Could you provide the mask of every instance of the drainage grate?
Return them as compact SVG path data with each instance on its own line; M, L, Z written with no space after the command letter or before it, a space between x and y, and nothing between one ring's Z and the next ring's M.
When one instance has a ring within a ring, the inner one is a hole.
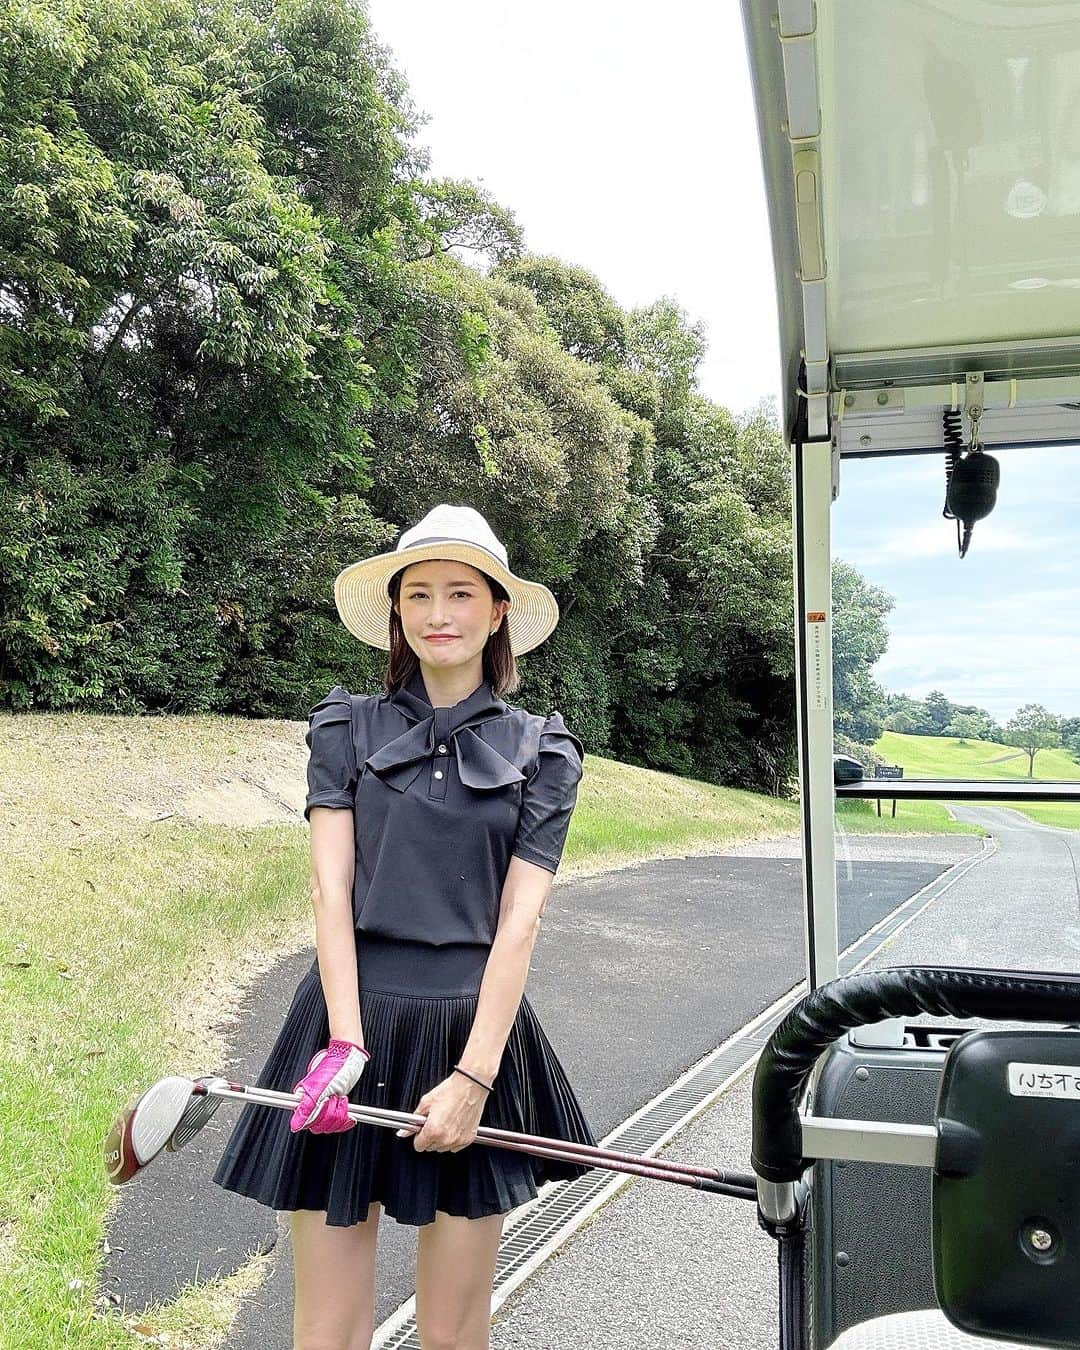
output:
M804 993L805 981L756 1017L601 1141L603 1146L648 1156L656 1153L708 1107L758 1055L776 1026ZM510 1214L500 1245L493 1290L492 1312L593 1212L636 1177L599 1169L573 1181L549 1183L533 1201ZM884 918L840 955L839 969L845 975L865 962L891 937L990 852L985 851L948 870ZM415 1298L411 1298L375 1331L370 1350L422 1350L415 1321Z

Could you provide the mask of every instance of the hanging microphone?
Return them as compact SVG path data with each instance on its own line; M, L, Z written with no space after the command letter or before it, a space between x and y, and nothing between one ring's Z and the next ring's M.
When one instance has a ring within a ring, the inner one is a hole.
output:
M946 498L943 514L946 519L957 519L957 536L960 559L966 556L970 544L975 523L989 515L996 505L1000 476L999 462L976 445L965 454L958 449L958 413L945 412L944 423L947 456L946 467Z
M958 520L959 557L964 558L970 544L974 524L989 515L996 504L1000 475L1000 467L998 461L981 450L973 450L954 464L946 499L946 514ZM962 524L963 530L962 537L959 530Z

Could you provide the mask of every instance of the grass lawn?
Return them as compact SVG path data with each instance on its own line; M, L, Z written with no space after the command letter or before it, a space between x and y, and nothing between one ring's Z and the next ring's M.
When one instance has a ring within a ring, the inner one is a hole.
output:
M962 744L955 739L884 732L875 748L891 763L903 765L907 777L991 778L1028 779L1028 755L1014 747L992 742L968 741ZM1037 751L1034 763L1036 778L1056 780L1080 779L1080 765L1066 750L1055 748Z
M901 833L944 833L986 835L982 827L953 820L943 804L930 801L899 801L897 805L895 818L891 816L892 800L884 800L881 804L881 817L877 815L877 803L852 799L837 800L835 814L836 834Z
M1018 805L1014 803L1007 804L1010 808L1018 811L1038 823L1059 828L1080 829L1080 803L1064 802L1046 802L1044 803Z
M890 763L904 765L906 777L923 778L964 778L977 779L1000 778L1028 780L1028 755L1014 747L991 742L969 741L963 744L949 738L920 736L885 732L875 747ZM1003 804L1040 823L1066 828L1080 828L1080 803ZM1080 780L1080 765L1066 750L1054 748L1038 751L1034 763L1036 778L1055 780Z
M0 823L6 842L0 869L0 1344L23 1350L116 1350L150 1344L195 1350L225 1345L241 1297L262 1281L267 1258L254 1257L230 1278L181 1289L169 1303L123 1319L95 1295L110 1207L121 1195L105 1179L100 1148L115 1112L147 1086L168 1074L213 1073L224 1060L229 1023L256 977L284 956L313 944L314 928L307 892L307 828L298 818L304 784L304 724L211 717L139 718L32 715L0 716ZM720 850L736 842L797 830L796 804L652 772L589 755L559 880L637 859ZM137 1185L154 1186L152 1170Z
M585 760L585 770L559 876L606 870L625 862L694 852L720 851L740 841L796 832L799 828L798 804L736 789L723 788L591 755Z

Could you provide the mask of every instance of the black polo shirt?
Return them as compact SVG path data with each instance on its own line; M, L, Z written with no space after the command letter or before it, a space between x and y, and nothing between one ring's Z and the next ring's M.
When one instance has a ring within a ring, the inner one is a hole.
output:
M354 810L356 856L353 910L357 931L432 944L493 942L504 881L512 854L557 872L583 769L583 746L556 710L546 717L507 704L494 694L487 679L453 707L431 707L419 668L394 694L352 695L338 684L309 712L306 820L313 805Z

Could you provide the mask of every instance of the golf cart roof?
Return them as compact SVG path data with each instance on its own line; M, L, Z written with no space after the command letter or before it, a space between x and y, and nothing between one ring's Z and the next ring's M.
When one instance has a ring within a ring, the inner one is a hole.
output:
M942 450L942 410L977 404L981 440L987 447L1080 441L1080 0L742 0L771 225L779 313L784 427L789 439L835 439L843 456Z

